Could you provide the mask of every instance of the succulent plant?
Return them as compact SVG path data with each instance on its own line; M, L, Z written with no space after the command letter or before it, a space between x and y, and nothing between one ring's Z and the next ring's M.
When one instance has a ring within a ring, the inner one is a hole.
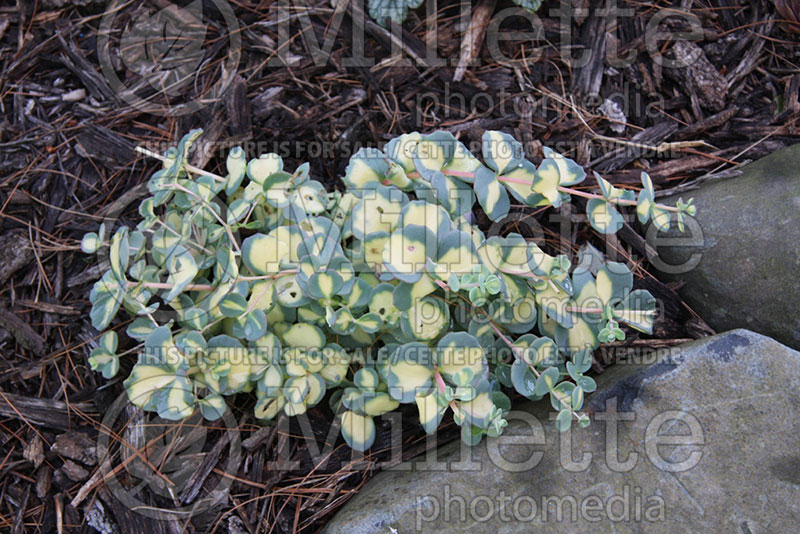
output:
M656 311L652 295L633 288L633 276L624 264L608 262L598 268L573 267L566 255L553 256L520 234L486 236L472 221L476 201L491 220L502 221L509 213L512 198L529 207L559 206L575 195L587 198L587 219L602 234L615 232L621 224L620 206L634 206L640 221L668 230L673 212L682 228L683 216L695 213L690 201L674 207L655 204L652 182L644 172L641 193L619 189L596 174L600 195L572 188L587 176L579 164L549 149L538 167L524 157L522 146L508 134L490 131L483 138L484 164L450 133L407 134L390 141L383 150L363 149L352 157L343 179L346 190L330 192L310 177L307 163L289 173L279 156L269 153L247 161L243 149L230 150L225 177L189 166L186 152L201 132L196 129L160 158L165 165L148 180L150 196L139 205L140 222L135 228L119 227L110 235L104 226L82 238L83 251L107 256L109 266L91 290L91 322L99 330L107 329L121 306L134 317L125 332L137 342L138 360L125 384L131 403L169 419L182 419L199 409L207 419L219 418L225 409L225 396L245 391L256 394L255 416L266 421L281 413L298 416L328 397L341 422L342 435L353 449L366 450L375 440L374 418L407 403L417 406L422 427L431 434L449 410L468 444L502 433L511 404L503 389L508 387L533 400L550 396L560 429L590 422L581 411L584 395L597 387L586 373L592 362L592 351L601 343L625 338L621 325L650 333ZM118 373L117 334L112 330L104 334L89 360L107 379Z

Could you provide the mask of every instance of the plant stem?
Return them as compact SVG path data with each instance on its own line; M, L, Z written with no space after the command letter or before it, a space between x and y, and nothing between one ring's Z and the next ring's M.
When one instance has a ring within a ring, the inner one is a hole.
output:
M181 234L176 231L160 219L156 218L155 221L161 226L179 238L182 238ZM204 253L211 254L211 251L202 246L198 243L194 241L188 239L184 241L184 242L196 247Z
M165 187L168 187L179 190L200 200L202 203L225 229L230 240L237 252L241 252L238 242L234 238L232 231L229 225L215 212L210 203L197 194L184 187L176 183L174 184L165 184Z
M246 281L253 281L273 279L297 273L296 269L281 271L275 274L259 276L241 276L237 278L235 282ZM128 287L143 287L157 289L172 289L176 284L153 282L144 282L128 281ZM218 286L209 284L190 284L185 287L185 291L209 291L217 289Z
M600 194L594 194L563 186L558 186L558 191L587 199L606 199ZM521 178L516 178L508 176L497 176L498 180L502 182L519 184L522 185L532 186L532 182ZM443 174L455 177L468 178L474 179L475 173L466 171L442 170ZM637 200L612 199L606 201L614 204L626 206L638 206ZM656 203L657 207L666 211L679 212L679 208ZM418 172L407 173L408 177L414 179L421 178Z
M236 281L254 281L272 279L276 279L280 277L298 273L298 269L288 269L290 270L281 271L277 273L268 275L254 276L239 276Z
M498 176L498 180L502 182L513 183L530 186L532 186L532 182L521 178L514 178L507 176Z
M602 314L604 310L601 308L586 308L566 306L568 307L564 308L568 311L578 313L583 313Z
M456 177L469 178L474 179L475 174L474 172L466 171L447 170L442 172L444 174Z
M533 273L529 272L522 272L503 269L499 269L499 271L505 274L516 276L532 278L543 280L548 278L546 277L537 275Z
M567 187L562 186L558 186L558 190L565 193L576 196L589 199L601 199L606 200L601 194L593 194ZM617 199L608 199L607 202L625 206L637 206L638 202L634 200ZM681 210L676 207L660 204L656 204L657 207L666 211L678 212Z
M188 171L200 175L207 176L219 182L228 182L225 178L215 174L196 167L189 164L184 164L184 168ZM171 163L173 160L151 151L143 147L136 147L135 150L145 155L159 160L165 163Z
M446 385L440 373L439 373L437 369L434 373L435 378L437 386L442 394L443 393L444 393L446 389Z
M157 289L172 289L176 284L152 282L144 282L128 281L127 283L128 287L143 287ZM217 288L216 286L209 284L190 284L185 287L185 291L209 291Z

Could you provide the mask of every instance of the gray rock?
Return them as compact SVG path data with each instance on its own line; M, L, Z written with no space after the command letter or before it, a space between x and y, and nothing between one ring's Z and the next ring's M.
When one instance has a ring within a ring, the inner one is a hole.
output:
M648 241L656 248L660 258L652 263L670 278L687 282L679 292L686 302L710 325L719 331L737 328L747 328L770 336L800 350L800 207L800 144L796 144L743 167L743 174L738 177L704 184L699 190L687 192L683 198L694 197L698 212L685 237L678 241L673 240L680 235L671 231L668 236L674 241L661 247L653 227L648 230ZM667 198L666 204L674 204L677 198Z
M796 533L800 517L800 354L766 337L746 330L735 330L658 353L641 353L640 360L659 359L656 363L629 362L616 365L601 376L598 392L589 397L588 409L593 412L591 426L561 434L554 429L549 403L529 404L515 413L503 436L470 448L454 443L442 447L437 458L401 464L396 470L382 472L369 481L326 527L323 534L459 533L526 534L533 532L564 533L631 533L726 532L731 534Z

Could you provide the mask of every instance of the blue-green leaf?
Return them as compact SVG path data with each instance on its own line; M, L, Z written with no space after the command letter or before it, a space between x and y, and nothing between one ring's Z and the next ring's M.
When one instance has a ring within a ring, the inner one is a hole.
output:
M554 388L560 378L560 374L557 367L549 367L542 372L538 378L534 390L534 394L539 395L544 395Z
M501 184L497 178L497 175L486 167L481 167L476 172L474 186L478 200L487 216L492 220L496 222L501 220L507 216L510 208L510 204L507 191Z
M169 275L167 279L167 283L172 285L172 287L163 298L167 303L174 299L192 282L199 271L198 267L192 254L187 250L181 246L167 259L167 267L169 271Z
M522 395L532 400L538 400L542 395L534 393L537 379L530 367L523 360L516 359L511 366L510 373L510 380L515 390Z
M414 402L417 393L426 389L431 386L434 372L434 355L430 348L425 344L414 342L397 347L391 355L387 369L387 384L389 388L389 394L395 399L402 403L409 403Z
M152 321L149 317L139 317L129 324L126 330L126 334L130 337L137 340L142 341L146 339L155 327Z
M372 333L376 332L381 329L383 325L383 321L381 317L376 313L367 313L356 319L355 324L364 331L368 333Z
M558 414L556 421L556 426L559 431L565 431L569 429L571 424L572 414L569 409L562 409Z
M92 370L101 372L105 379L109 379L114 377L119 370L119 360L118 355L113 352L115 351L110 351L105 347L101 346L93 350L89 358L90 366Z
M624 221L618 211L609 203L602 199L593 198L587 201L587 215L590 223L594 229L603 234L615 234L622 226Z
M122 302L123 291L120 288L117 292L111 293L104 293L97 298L93 303L90 313L90 319L93 327L98 330L102 330L106 328L116 314Z
M224 316L233 318L238 317L245 313L248 307L246 299L237 293L229 293L219 302L219 308Z
M91 232L84 235L81 242L81 250L85 253L90 254L95 253L102 244L102 243L97 234L93 232Z
M254 341L262 337L266 333L267 321L265 313L261 309L256 309L246 314L245 318L244 329L245 338L249 341Z
M347 443L352 449L363 452L371 447L374 442L376 434L375 424L371 416L360 415L352 411L348 411L342 414L341 419L342 423L341 428L342 435Z
M483 155L486 163L499 175L511 170L520 165L524 157L524 151L522 145L511 136L505 133L497 131L487 131L482 135Z
M389 169L389 165L385 154L375 148L369 147L361 148L361 149L352 156L346 169L343 179L348 189L354 191L375 187L381 185Z
M224 398L221 396L213 393L202 398L198 398L197 401L201 413L206 420L213 421L218 420L224 413L226 409L226 404Z

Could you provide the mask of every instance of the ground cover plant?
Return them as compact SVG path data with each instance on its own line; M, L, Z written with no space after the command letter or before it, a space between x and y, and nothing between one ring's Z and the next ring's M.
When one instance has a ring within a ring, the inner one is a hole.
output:
M518 234L487 235L474 223L477 208L496 223L508 217L512 199L530 207L558 207L577 196L586 198L586 221L601 234L615 233L624 223L620 210L629 206L642 224L650 222L667 231L674 217L681 230L684 216L695 214L690 200L673 207L655 203L651 178L643 172L641 192L619 189L594 173L600 193L590 193L574 188L587 177L581 166L548 148L539 167L525 159L521 143L499 131L484 133L482 162L449 132L404 134L380 149L362 149L353 156L343 178L345 191L330 191L310 177L308 164L285 170L281 156L267 153L248 161L239 147L228 154L224 177L191 166L186 159L191 145L203 132L195 129L162 157L163 167L148 180L149 196L139 207L141 222L135 227L104 228L84 236L81 247L107 261L107 269L91 290L91 322L99 331L108 328L121 307L135 318L124 331L141 343L125 353L138 359L124 385L133 404L171 420L185 419L198 408L207 419L218 419L225 410L225 396L250 391L258 397L254 416L269 421L279 414L300 415L326 398L341 421L341 432L352 449L367 450L376 438L374 418L405 404L416 404L424 431L432 434L449 411L468 444L502 433L511 404L504 387L535 401L549 395L560 430L590 422L582 410L584 395L595 390L594 380L584 374L592 364L592 351L602 343L625 339L624 326L650 333L656 313L656 301L648 291L633 289L633 275L624 264L604 261L573 266L566 255L550 256L537 243ZM117 332L108 330L90 356L91 367L110 379L120 369Z

